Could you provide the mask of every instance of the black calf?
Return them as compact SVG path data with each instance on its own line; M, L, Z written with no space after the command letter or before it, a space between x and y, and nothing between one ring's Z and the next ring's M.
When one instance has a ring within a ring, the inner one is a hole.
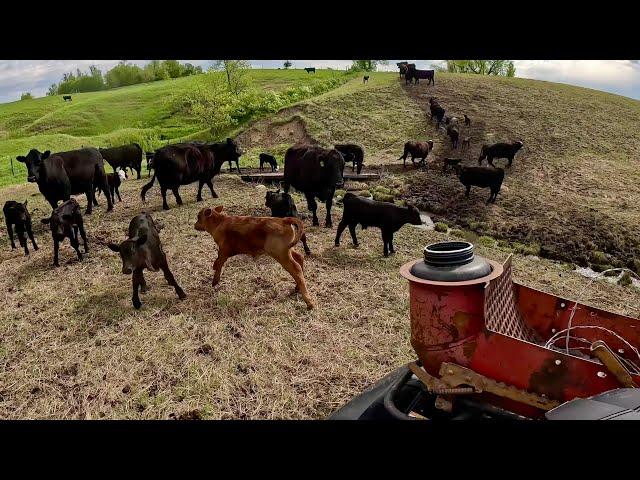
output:
M274 192L266 192L265 206L271 209L272 217L282 218L289 217L299 218L296 206L294 201L290 194L286 193L281 193L280 190ZM306 240L306 234L302 233L301 239L303 246L306 255L312 255Z
M26 232L33 245L34 250L38 250L38 247L33 236L31 218L27 208L27 199L23 204L15 201L7 201L3 208L8 235L10 239L12 249L16 248L14 240L13 229L14 225L21 247L24 248L25 255L29 255L29 252L25 235Z
M75 199L71 198L55 209L53 211L50 218L43 219L41 223L49 224L51 230L54 243L54 266L59 267L59 245L65 238L69 238L71 245L76 252L79 260L82 261L83 257L79 249L78 232L83 238L85 255L88 251L88 246L87 239L79 204Z

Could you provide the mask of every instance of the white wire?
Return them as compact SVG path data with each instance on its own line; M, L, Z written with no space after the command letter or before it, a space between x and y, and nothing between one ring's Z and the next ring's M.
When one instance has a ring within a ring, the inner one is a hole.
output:
M568 355L569 351L569 332L571 328L572 321L578 306L578 302L582 297L588 287L591 286L591 283L602 276L608 272L617 271L627 271L638 279L640 280L640 277L634 272L627 268L611 268L613 269L608 269L601 272L597 275L592 278L591 282L587 283L576 299L567 325L569 327L566 329L567 333L565 345L565 350ZM637 349L633 348L636 352L637 354ZM628 344L626 340L623 341Z

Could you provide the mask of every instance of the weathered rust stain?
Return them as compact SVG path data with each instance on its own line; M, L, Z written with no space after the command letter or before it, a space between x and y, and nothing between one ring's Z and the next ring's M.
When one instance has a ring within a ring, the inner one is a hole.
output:
M454 315L452 319L454 325L458 332L464 332L468 330L469 323L471 319L471 315L466 312L457 311Z
M564 361L557 366L554 358L547 358L543 363L540 369L532 373L529 380L530 390L534 391L541 394L546 394L548 398L563 400L564 396L564 389L569 379L569 371Z
M467 342L463 346L463 353L468 360L471 360L474 354L477 347L477 342L475 340Z

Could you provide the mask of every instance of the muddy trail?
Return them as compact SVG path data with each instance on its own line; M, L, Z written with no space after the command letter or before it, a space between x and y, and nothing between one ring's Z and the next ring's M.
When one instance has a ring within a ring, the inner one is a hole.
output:
M559 165L554 158L555 150L564 149L561 141L548 143L543 131L536 130L542 123L526 121L528 105L520 110L517 122L502 121L501 111L491 112L488 107L495 104L497 110L506 110L503 99L491 99L486 91L476 88L454 89L449 81L439 82L435 86L419 85L403 85L406 92L424 111L425 139L434 139L434 149L425 168L407 167L405 178L409 187L405 198L431 214L434 221L443 221L453 228L457 226L481 235L488 235L497 239L531 246L540 256L591 267L598 272L610 267L626 267L640 273L640 230L637 223L622 223L611 214L628 215L625 211L634 207L623 194L609 193L581 166L572 173L570 165ZM453 172L442 173L442 158L462 158L462 165L477 166L481 144L522 139L526 145L517 155L511 168L506 168L506 160L496 160L496 166L505 168L505 179L496 203L488 206L489 190L472 187L470 198L464 198L464 189ZM459 148L454 151L444 131L436 129L434 122L430 121L428 101L431 96L435 97L446 110L446 114L462 119L465 112L472 118L471 127L461 126L460 137L472 137L471 148L463 151ZM604 197L613 206L609 209L591 207L590 202L595 196ZM566 153L570 156L573 145L566 145ZM618 190L625 192L623 184Z

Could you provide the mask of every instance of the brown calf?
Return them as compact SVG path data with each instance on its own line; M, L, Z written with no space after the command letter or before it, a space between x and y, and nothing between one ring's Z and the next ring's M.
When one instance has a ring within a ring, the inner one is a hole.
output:
M255 257L266 254L278 261L287 272L291 274L296 283L296 291L300 292L309 309L313 308L314 304L309 295L303 274L303 256L293 249L304 233L303 223L297 218L287 217L283 218L240 216L225 215L221 205L214 208L204 208L199 212L194 228L199 231L206 231L211 235L218 246L218 256L213 265L214 272L213 286L218 284L224 264L228 258L241 254L246 254Z

